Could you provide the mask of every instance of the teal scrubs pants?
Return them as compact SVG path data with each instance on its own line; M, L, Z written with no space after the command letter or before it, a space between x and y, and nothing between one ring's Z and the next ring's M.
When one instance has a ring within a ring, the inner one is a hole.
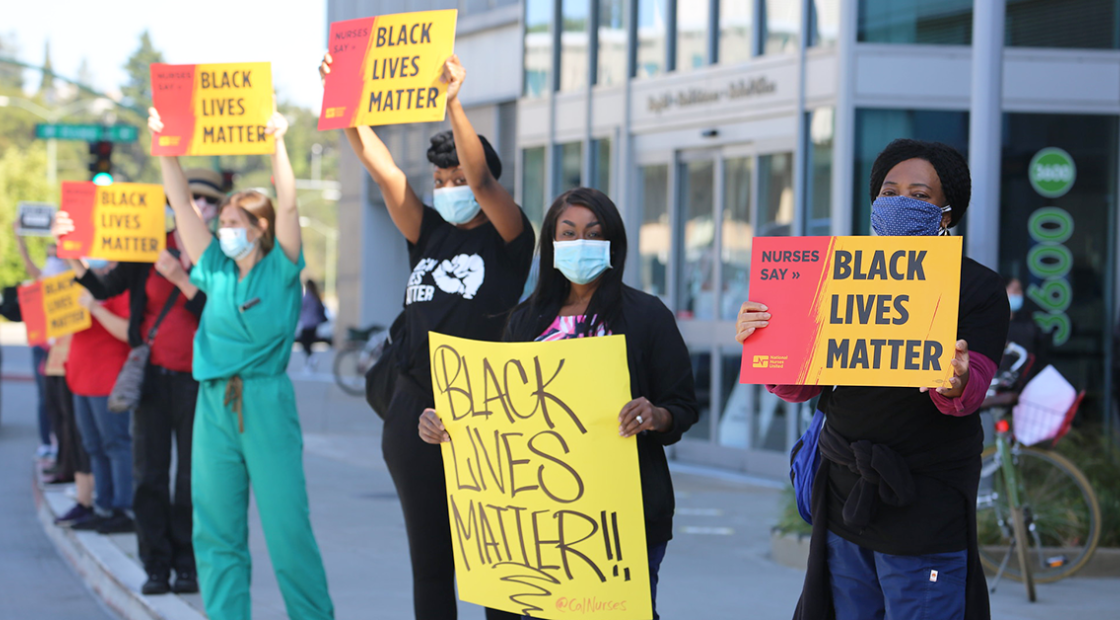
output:
M242 399L243 433L239 431L238 415L224 403L227 380L204 380L200 385L195 420L192 458L193 540L202 596L209 620L249 620L251 568L247 518L250 484L256 500L268 550L289 616L292 620L329 619L334 615L320 553L312 531L302 458L302 436L292 384L286 374L243 379Z

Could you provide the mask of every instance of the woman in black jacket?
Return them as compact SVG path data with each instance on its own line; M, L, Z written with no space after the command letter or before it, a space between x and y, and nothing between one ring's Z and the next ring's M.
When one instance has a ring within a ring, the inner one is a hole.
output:
M618 414L620 436L636 436L641 481L655 619L658 570L672 532L674 497L664 446L673 444L697 421L699 413L689 355L672 314L659 299L622 284L628 244L620 212L606 195L594 189L577 188L562 194L551 206L542 225L539 252L542 265L552 264L554 269L542 268L535 292L511 313L504 340L511 342L547 341L618 334L625 334L632 398ZM426 442L436 444L449 439L434 410L428 408L420 418L419 433Z

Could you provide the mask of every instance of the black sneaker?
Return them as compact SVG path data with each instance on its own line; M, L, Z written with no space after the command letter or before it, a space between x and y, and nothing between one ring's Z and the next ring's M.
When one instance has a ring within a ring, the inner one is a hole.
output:
M102 524L111 518L105 516L99 515L95 512L91 511L91 513L87 518L74 522L69 525L70 529L78 531L95 531L99 530Z
M177 594L189 594L198 593L199 589L196 574L192 571L177 570L175 579L171 590Z
M57 517L54 521L55 524L64 527L68 527L78 522L91 518L94 514L92 508L84 506L77 502L70 510L61 516Z
M114 510L112 516L103 519L96 529L99 534L106 534L129 533L135 532L135 523L127 514L120 510Z
M149 573L147 581L142 585L141 592L145 595L160 595L169 593L171 589L169 582L169 573L156 572L158 573Z

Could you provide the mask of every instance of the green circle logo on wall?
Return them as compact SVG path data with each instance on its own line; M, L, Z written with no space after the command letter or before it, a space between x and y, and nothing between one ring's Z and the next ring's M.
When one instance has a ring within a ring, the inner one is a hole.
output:
M1063 196L1070 191L1076 179L1076 168L1073 158L1064 150L1054 147L1047 147L1035 154L1029 165L1029 178L1032 186L1038 194L1048 198L1055 198Z

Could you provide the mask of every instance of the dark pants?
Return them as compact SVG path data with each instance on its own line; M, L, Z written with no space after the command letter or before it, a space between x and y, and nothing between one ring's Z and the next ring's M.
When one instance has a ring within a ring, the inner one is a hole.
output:
M298 335L297 340L301 346L306 356L310 357L312 353L312 347L314 343L320 340L317 335L317 327L306 327L301 329Z
M45 376L44 381L47 411L58 442L58 451L55 474L56 480L73 480L75 473L91 474L89 458L83 446L75 418L74 397L67 384L65 376Z
M109 411L107 405L108 397L74 395L77 425L82 437L82 443L89 457L95 485L95 507L100 515L109 515L113 510L122 511L131 509L133 496L132 445L129 428L131 412L115 413Z
M908 556L883 554L862 547L830 532L828 536L828 566L836 620L955 620L964 618L967 569L967 551Z
M418 435L419 416L424 409L431 406L430 395L426 397L404 377L399 377L386 415L382 439L382 451L401 502L409 544L413 582L415 619L420 620L454 620L457 616L453 548L449 525L441 447L423 442ZM502 611L486 609L487 620L516 620L519 616Z
M38 426L40 445L45 446L51 445L51 420L47 410L47 398L45 390L45 376L42 372L47 355L47 349L40 346L35 346L31 348L32 355L33 375L35 379L38 397Z
M191 460L193 422L199 384L187 373L180 373L149 365L144 385L144 395L133 417L133 455L135 492L133 502L140 557L147 573L163 575L173 568L178 571L195 572L195 562L192 544ZM169 483L173 437L177 456L174 496L172 497Z

